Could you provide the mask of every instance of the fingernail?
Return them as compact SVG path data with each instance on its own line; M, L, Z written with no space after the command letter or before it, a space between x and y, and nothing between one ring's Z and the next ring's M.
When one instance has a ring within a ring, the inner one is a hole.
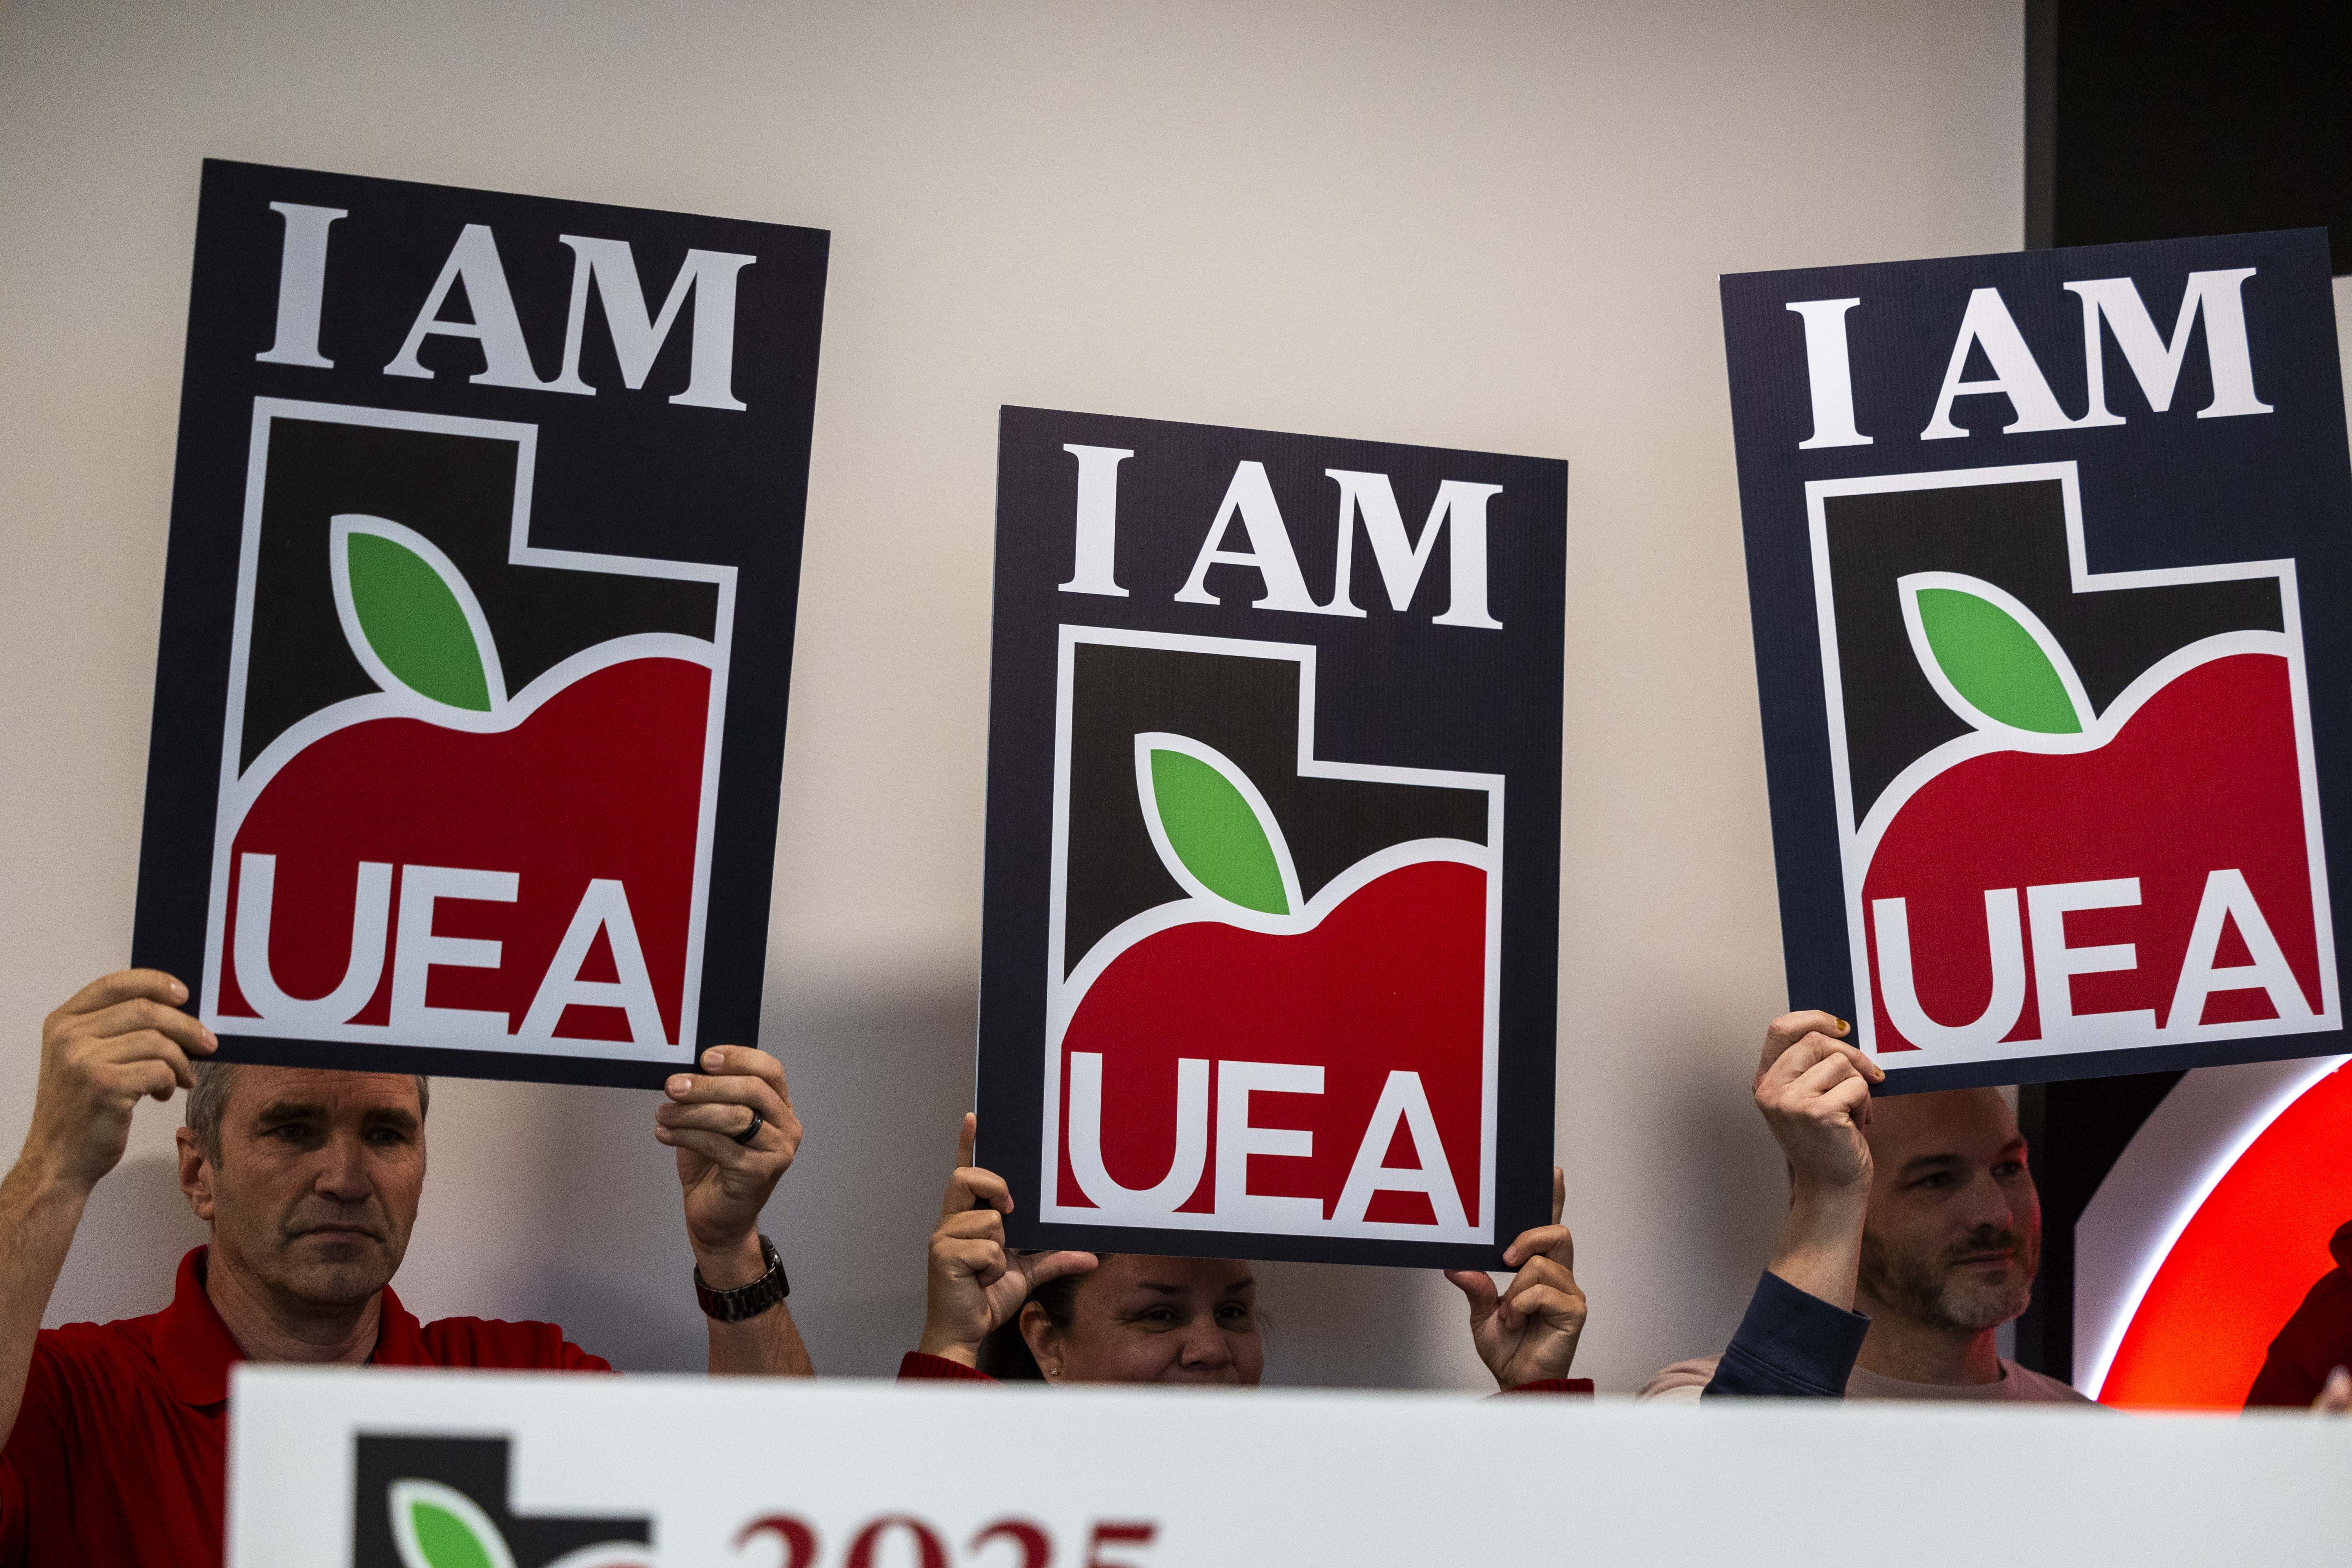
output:
M691 1080L689 1077L680 1075L671 1077L667 1081L666 1087L668 1093L681 1097L690 1089Z
M1849 1022L1841 1018L1836 1021L1838 1030L1842 1034L1850 1033L1851 1026Z
M218 1043L217 1036L207 1026L203 1028L203 1037L209 1047L216 1049Z
M176 1000L184 1002L189 994L184 984L174 979L172 983L172 992Z
M719 1049L714 1048L704 1053L703 1061L706 1068L715 1070L722 1065L723 1058Z

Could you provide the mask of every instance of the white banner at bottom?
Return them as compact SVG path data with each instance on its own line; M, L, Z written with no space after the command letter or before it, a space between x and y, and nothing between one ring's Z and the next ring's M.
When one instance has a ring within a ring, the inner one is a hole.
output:
M235 1375L228 1563L231 1568L1224 1568L1498 1563L1802 1565L2187 1564L2340 1565L2352 1556L2352 1421L2305 1417L2121 1416L2098 1410L1763 1403L1671 1407L1528 1395L1490 1401L1423 1394L1029 1388L239 1366Z

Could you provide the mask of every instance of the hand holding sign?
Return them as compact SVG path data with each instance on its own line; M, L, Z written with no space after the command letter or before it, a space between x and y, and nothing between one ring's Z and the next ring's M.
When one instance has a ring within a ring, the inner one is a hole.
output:
M1502 1389L1568 1375L1587 1315L1587 1301L1572 1273L1573 1237L1559 1222L1564 1205L1564 1173L1553 1168L1551 1225L1523 1231L1505 1252L1505 1262L1521 1265L1507 1290L1499 1295L1487 1274L1474 1270L1446 1270L1444 1276L1468 1298L1474 1345Z
M1851 1310L1859 1265L1861 1235L1873 1174L1871 1152L1863 1130L1869 1122L1871 1085L1885 1081L1885 1072L1864 1053L1843 1040L1851 1026L1825 1013L1811 1011L1786 1015L1769 1025L1754 1088L1754 1100L1789 1161L1791 1183L1790 1208L1769 1267L1772 1273L1818 1297Z
M958 1165L946 1188L940 1218L929 1241L926 1322L918 1350L969 1366L976 1365L979 1347L990 1333L1017 1314L1034 1289L1055 1279L1092 1269L1098 1261L1094 1254L1076 1251L1022 1253L1006 1247L1002 1217L1014 1204L1002 1177L973 1165L977 1117L967 1112L959 1137Z
M33 1120L26 1142L26 1164L86 1190L112 1170L125 1152L132 1111L142 1098L169 1100L174 1088L193 1087L193 1061L210 1056L217 1045L210 1030L181 1009L189 995L184 984L169 975L148 969L110 974L86 986L46 1019Z

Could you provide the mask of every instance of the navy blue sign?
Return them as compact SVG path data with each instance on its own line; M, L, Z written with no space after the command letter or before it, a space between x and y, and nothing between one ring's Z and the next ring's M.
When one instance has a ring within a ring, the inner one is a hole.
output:
M133 954L184 979L227 1060L654 1086L711 1043L756 1039L827 239L809 229L210 161L199 206Z
M1723 301L1790 1003L1846 1016L1898 1089L2040 1080L2321 1054L2345 1048L2335 918L2352 712L2352 494L2325 233L2309 231L1726 277Z
M1018 1244L1159 1253L1494 1267L1510 1238L1549 1217L1558 927L1565 465L1557 461L1007 407L1001 426L979 1108L981 1154L1017 1194L1007 1231Z

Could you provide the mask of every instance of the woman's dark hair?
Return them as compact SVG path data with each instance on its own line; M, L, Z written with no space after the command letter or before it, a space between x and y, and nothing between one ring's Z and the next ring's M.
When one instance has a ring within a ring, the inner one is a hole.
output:
M1044 1381L1044 1375L1020 1329L1024 1308L1014 1312L982 1342L976 1357L978 1370L1001 1382ZM1083 1273L1064 1275L1035 1289L1026 1300L1039 1305L1054 1326L1066 1332L1074 1320L1076 1293L1087 1276ZM1116 1254L1098 1253L1099 1264L1108 1264Z

